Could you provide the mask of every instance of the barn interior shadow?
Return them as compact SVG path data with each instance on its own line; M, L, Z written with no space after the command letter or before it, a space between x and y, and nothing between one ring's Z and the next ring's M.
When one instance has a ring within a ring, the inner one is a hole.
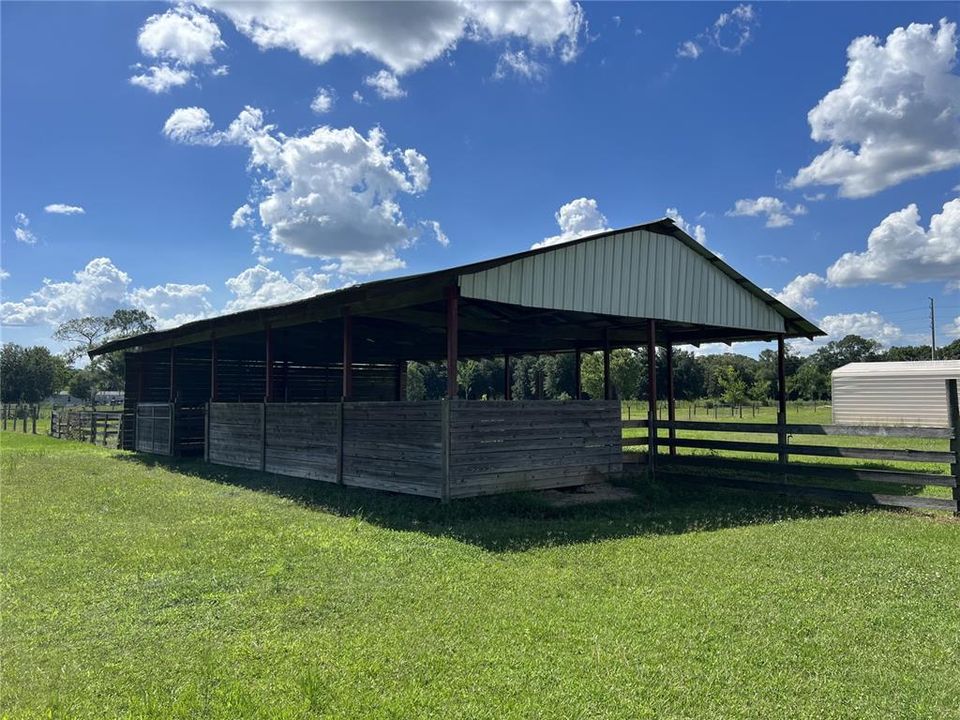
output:
M204 480L284 497L305 507L346 517L356 517L385 528L425 533L433 536L451 538L496 552L516 552L542 547L591 542L642 535L669 535L832 515L851 511L850 506L822 506L768 494L711 489L668 480L650 481L641 476L626 477L613 483L624 491L612 493L609 500L581 502L575 491L527 492L460 500L445 505L433 499L358 488L209 464L196 459L181 459L142 454L118 453L117 459L150 467L159 467Z

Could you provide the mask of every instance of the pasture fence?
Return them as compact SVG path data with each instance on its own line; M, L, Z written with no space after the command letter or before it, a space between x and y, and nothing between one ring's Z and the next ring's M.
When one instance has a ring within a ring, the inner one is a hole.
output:
M946 380L948 423L946 427L861 426L790 423L778 413L777 423L689 421L660 421L655 412L645 420L623 420L623 428L647 428L646 436L623 438L623 446L647 445L647 454L625 452L624 465L646 462L651 474L661 468L680 475L683 480L748 490L757 490L844 502L960 512L960 412L958 408L956 380ZM849 446L852 437L913 439L928 447L931 441L947 441L948 449L869 447ZM847 440L847 445L835 446L793 440L797 437L830 436ZM776 441L732 440L712 437L717 434L757 434L776 437ZM916 494L930 486L950 488L950 498ZM797 458L839 458L843 464L825 464L821 462L798 462ZM918 464L946 466L946 472L937 473L915 468ZM696 431L711 437L677 437L677 431ZM908 469L877 467L877 462L905 464ZM900 489L901 494L871 491L883 487ZM705 450L710 454L679 453L678 449ZM765 456L770 459L743 458L744 454ZM849 481L861 484L857 489L849 489ZM764 480L746 479L753 476L768 476ZM667 430L667 437L660 436L660 430ZM829 484L808 484L808 480Z
M3 430L7 430L9 425L12 425L12 430L17 431L19 422L20 429L24 433L28 433L28 424L31 429L32 434L37 434L37 423L40 413L40 407L36 404L27 404L23 403L9 404L0 405L0 426Z
M54 408L51 412L49 436L59 439L68 439L108 447L117 448L122 431L122 411L98 411Z

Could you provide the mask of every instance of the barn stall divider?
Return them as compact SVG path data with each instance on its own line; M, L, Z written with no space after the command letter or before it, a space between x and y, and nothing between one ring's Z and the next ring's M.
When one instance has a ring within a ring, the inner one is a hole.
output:
M595 483L622 469L620 406L618 401L484 401L445 400L429 402L251 403L208 403L206 427L206 459L215 463L340 484L433 497L445 500L518 490L552 488Z

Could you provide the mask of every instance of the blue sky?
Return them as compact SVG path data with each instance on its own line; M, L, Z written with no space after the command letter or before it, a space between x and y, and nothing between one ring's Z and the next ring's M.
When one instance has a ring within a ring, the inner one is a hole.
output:
M48 343L52 326L77 314L109 312L120 304L144 307L167 325L209 314L290 299L373 278L439 268L526 249L534 244L679 213L689 230L737 269L837 335L855 331L897 345L928 338L927 296L937 298L939 335L945 342L960 333L960 90L956 67L957 15L955 3L796 3L570 4L245 5L219 1L201 6L136 3L6 3L2 4L2 150L0 223L3 341Z

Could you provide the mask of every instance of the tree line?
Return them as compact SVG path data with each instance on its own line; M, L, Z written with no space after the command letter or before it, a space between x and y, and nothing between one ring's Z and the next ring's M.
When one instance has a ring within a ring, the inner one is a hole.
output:
M92 404L97 392L123 389L123 352L109 353L86 363L88 351L104 342L154 330L157 321L143 310L121 309L111 315L79 318L61 324L52 336L68 348L58 356L43 346L25 347L6 342L0 351L0 399L6 403L36 403L63 390ZM699 355L676 347L673 360L675 397L680 400L712 400L732 405L773 401L777 390L777 351L766 348L755 358L733 352L715 355ZM831 342L804 358L787 347L785 363L789 399L829 400L831 391L830 373L835 369L850 362L893 360L925 360L931 357L930 346L901 346L884 349L877 341L852 335ZM574 353L511 358L512 396L517 399L566 399L575 396ZM623 400L647 400L647 350L641 349L613 349L609 363L613 396ZM503 398L504 366L502 358L461 361L458 366L458 381L461 396L468 399ZM407 399L415 400L443 398L446 388L446 364L410 362L407 374ZM601 353L584 353L581 366L581 392L588 398L603 397L603 362ZM666 354L661 348L656 358L658 396L666 397ZM960 359L960 338L937 351L938 359Z
M748 402L763 403L774 400L777 390L777 351L765 348L756 358L736 353L701 355L675 347L673 355L675 397L679 400L712 400L731 405L740 405ZM849 335L839 340L831 341L809 356L802 357L787 345L785 359L788 398L794 400L830 400L832 371L850 362L928 360L931 356L930 346L901 346L884 349L879 342L856 335ZM511 358L511 394L516 399L568 399L575 395L574 353ZM613 349L609 363L613 396L623 400L647 400L647 349ZM468 399L503 398L504 366L502 358L463 361L458 364L458 381L461 396ZM446 388L445 363L409 363L407 379L407 398L413 400L442 398ZM601 352L582 355L581 390L587 398L603 397L603 365ZM656 359L658 397L665 397L667 372L665 351L659 348ZM959 339L937 351L937 359L960 359Z

